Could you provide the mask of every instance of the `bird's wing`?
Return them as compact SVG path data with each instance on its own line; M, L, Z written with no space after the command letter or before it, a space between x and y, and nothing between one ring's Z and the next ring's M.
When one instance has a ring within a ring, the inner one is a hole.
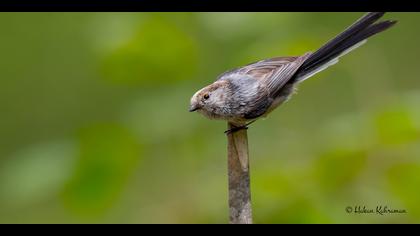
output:
M255 79L260 81L260 83L264 85L272 98L276 97L283 86L290 80L297 70L308 57L311 53L306 53L305 55L297 57L277 57L264 60L249 64L245 66L226 72L219 77L219 80L227 78L232 74L239 74L248 75Z

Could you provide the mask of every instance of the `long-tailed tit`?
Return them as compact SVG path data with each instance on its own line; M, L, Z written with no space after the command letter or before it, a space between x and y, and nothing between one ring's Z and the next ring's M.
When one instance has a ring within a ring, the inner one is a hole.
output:
M319 72L338 62L339 58L363 44L368 38L393 26L397 22L388 20L377 23L374 23L385 14L381 12L374 12L366 14L341 33L313 53L309 52L301 56L279 57L272 58L260 61L238 68L228 71L220 75L215 82L201 89L194 94L191 99L189 112L197 111L210 119L217 119L226 120L234 125L237 129L246 128L246 126L261 117L265 117L281 104L289 99L298 84Z

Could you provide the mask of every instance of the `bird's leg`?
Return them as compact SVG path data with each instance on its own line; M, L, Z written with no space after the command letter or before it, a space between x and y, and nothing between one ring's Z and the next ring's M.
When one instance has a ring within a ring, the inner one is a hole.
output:
M241 126L235 127L225 131L224 133L227 135L231 134L232 133L236 132L243 129L248 129L248 126L257 120L252 120L254 121L249 122L246 124Z

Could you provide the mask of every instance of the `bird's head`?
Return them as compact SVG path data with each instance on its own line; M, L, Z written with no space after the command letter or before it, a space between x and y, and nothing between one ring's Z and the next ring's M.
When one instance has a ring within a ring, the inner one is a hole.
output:
M191 98L189 111L192 112L196 111L210 118L216 118L224 114L220 114L226 107L226 101L228 94L228 85L227 81L217 81L205 87L196 92Z

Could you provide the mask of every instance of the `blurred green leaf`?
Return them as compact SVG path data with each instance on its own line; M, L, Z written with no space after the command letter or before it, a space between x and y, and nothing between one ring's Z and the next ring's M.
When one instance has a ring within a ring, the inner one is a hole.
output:
M367 152L364 150L357 150L336 148L326 152L322 154L316 162L316 172L320 179L320 184L328 190L331 191L335 191L346 188L364 169L366 166L367 156Z
M295 198L292 203L283 207L279 207L275 205L272 205L271 214L267 214L262 216L258 219L257 223L269 223L273 224L277 223L296 224L321 223L327 223L331 222L327 215L315 205L316 203L311 202L303 198Z
M50 143L40 144L26 148L16 153L7 161L3 163L0 169L0 204L6 204L9 206L24 206L41 202L47 198L57 195L61 190L63 185L71 176L73 169L73 165L74 145L68 141L55 141Z
M418 204L420 197L420 191L418 190L420 185L420 165L417 161L412 163L404 163L395 165L390 168L388 172L389 186L391 190L402 202L405 206L408 214L413 215L420 217L420 205Z
M419 137L419 131L417 130L413 120L412 121L412 116L408 110L401 106L402 107L393 107L395 108L385 110L376 115L375 122L376 120L376 127L380 141L385 144L398 144L407 142L415 140Z
M117 124L99 124L81 130L80 143L80 152L74 175L67 185L63 194L63 198L66 206L72 211L81 215L94 216L101 214L115 203L122 190L126 185L128 179L133 173L141 156L140 153L141 149L137 138L128 130Z
M172 84L177 81L190 79L196 72L198 63L197 46L194 38L164 18L157 16L147 18L139 27L133 38L128 41L117 48L105 58L102 68L103 75L108 80L119 84L142 85L155 85L167 83Z

